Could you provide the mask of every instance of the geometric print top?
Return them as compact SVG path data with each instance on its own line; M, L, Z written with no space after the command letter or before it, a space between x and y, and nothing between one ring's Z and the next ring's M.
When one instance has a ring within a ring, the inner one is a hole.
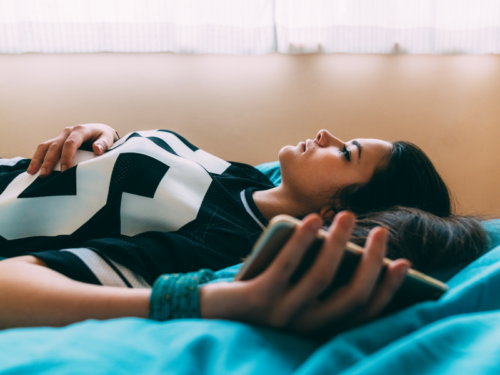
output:
M58 164L50 176L43 178L25 173L30 159L0 159L0 257L11 257L29 254L39 257L51 268L73 279L89 283L111 285L118 283L117 278L127 287L146 287L151 285L158 276L165 273L197 271L202 268L219 269L238 263L249 253L267 223L252 199L252 191L275 187L270 180L250 165L225 161L197 148L180 135L166 130L132 132L123 137L100 157L84 148L77 151L74 166L62 173Z

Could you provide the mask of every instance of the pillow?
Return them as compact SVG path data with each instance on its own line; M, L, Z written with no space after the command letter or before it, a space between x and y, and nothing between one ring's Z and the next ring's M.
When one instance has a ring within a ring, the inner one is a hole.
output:
M281 184L281 174L280 165L278 161L274 161L276 162L270 162L261 164L256 166L255 168L259 170L262 173L268 178L269 178L274 185L277 186Z

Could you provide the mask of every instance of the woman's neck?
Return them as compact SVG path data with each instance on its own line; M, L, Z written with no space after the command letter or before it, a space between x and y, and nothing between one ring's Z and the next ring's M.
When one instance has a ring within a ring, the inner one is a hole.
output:
M282 185L271 189L253 192L252 197L257 207L262 214L268 221L278 214L285 214L299 218L305 216L305 215L314 211L308 204L304 204L303 199L298 199Z

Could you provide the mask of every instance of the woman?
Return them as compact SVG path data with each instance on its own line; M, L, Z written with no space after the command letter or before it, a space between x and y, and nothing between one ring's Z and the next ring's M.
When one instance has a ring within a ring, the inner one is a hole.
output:
M181 137L171 132L137 132L113 144L117 133L100 123L66 129L58 138L40 145L28 169L29 175L41 168L41 179L21 173L27 161L12 166L14 178L0 196L0 227L3 239L1 256L14 257L0 264L3 286L0 300L7 301L10 307L0 320L2 326L51 324L61 325L92 317L147 316L150 300L149 316L159 320L183 316L217 317L290 327L295 331L310 333L320 330L363 306L362 320L377 315L388 302L399 285L408 266L408 261L398 260L391 265L381 285L375 285L385 247L385 230L378 228L373 231L367 242L364 260L351 284L326 302L318 302L315 297L335 274L335 268L354 223L353 214L336 212L347 207L358 212L375 211L399 204L423 208L442 216L449 214L450 203L446 187L426 156L413 145L369 139L355 140L345 143L323 130L312 140L283 148L279 155L282 171L282 184L276 187L252 168L236 163L228 163L202 152ZM233 264L246 255L269 219L281 213L302 217L311 212L319 213L308 217L264 276L248 282L225 285L208 284L186 300L177 301L187 309L177 316L167 301L171 296L184 295L200 283L213 277L212 271L158 278L163 273L194 271L204 267L218 269ZM288 285L288 273L296 267L304 250L323 220L334 219L329 239L310 273L293 287ZM86 157L76 168L71 168L76 150L86 140L94 141L93 148L99 158ZM31 296L34 288L51 301L50 306L35 298L30 309L22 296ZM120 277L124 286L147 287L154 283L153 290L119 289ZM61 174L47 178L61 156ZM14 277L29 274L32 284ZM33 199L2 200L2 196ZM54 209L51 201L65 201ZM387 195L386 189L402 192ZM12 214L18 215L13 226ZM36 317L29 313L36 307Z

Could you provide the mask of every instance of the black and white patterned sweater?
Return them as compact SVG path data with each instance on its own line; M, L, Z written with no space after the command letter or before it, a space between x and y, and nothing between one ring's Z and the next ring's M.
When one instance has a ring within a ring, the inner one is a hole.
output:
M77 151L74 167L61 173L59 164L49 177L43 179L26 173L30 159L0 159L0 257L11 257L30 254L42 259L49 267L75 280L94 284L133 287L150 287L158 276L165 273L197 271L202 268L220 269L237 263L248 254L267 223L255 205L251 195L254 190L265 190L275 186L261 173L249 165L225 161L197 148L176 133L163 130L132 132L116 142L104 155L96 157L92 151Z

